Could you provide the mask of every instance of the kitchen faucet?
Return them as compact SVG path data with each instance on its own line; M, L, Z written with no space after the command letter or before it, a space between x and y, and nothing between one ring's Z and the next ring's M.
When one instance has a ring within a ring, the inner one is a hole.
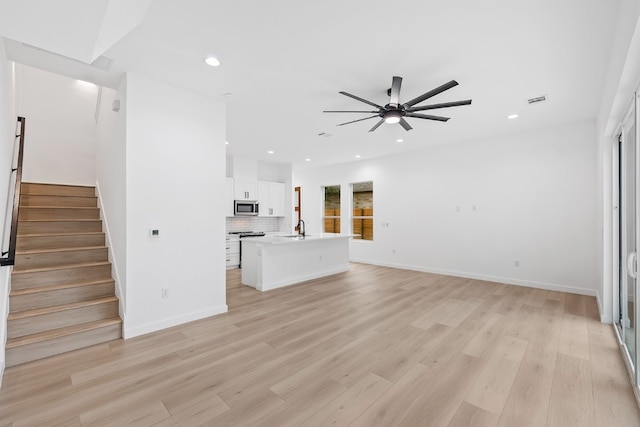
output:
M303 236L301 237L305 237L305 227L306 229L305 223L301 218L296 226L296 227L301 235Z

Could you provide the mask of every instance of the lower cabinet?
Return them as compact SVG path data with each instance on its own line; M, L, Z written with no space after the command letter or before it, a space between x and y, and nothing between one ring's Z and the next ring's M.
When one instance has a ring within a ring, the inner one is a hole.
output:
M238 268L240 263L240 242L238 236L226 236L226 269Z

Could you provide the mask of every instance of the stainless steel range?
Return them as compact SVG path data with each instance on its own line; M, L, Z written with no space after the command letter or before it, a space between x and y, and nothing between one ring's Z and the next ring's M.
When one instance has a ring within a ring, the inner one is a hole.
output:
M256 237L260 237L265 236L265 232L245 231L238 231L236 232L229 232L228 234L238 235L240 240L244 238ZM239 257L239 267L242 268L242 242L240 242Z

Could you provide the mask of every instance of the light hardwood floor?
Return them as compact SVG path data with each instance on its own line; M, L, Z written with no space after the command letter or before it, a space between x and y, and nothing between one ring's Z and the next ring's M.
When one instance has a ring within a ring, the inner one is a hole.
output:
M611 326L598 323L595 298L576 295L353 263L350 272L264 293L240 285L240 270L227 272L229 313L125 341L116 341L7 369L0 395L0 426L110 425L309 426L471 426L475 427L574 426L640 426L640 416Z

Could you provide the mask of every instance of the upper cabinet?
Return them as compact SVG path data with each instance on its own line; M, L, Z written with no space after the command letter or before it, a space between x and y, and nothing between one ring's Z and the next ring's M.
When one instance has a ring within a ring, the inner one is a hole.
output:
M258 182L257 175L257 160L253 159L234 157L232 163L232 173L234 181L234 200L250 200L254 201L258 199L257 182Z
M244 181L234 180L234 200L258 200L258 186L256 181Z
M259 216L264 217L277 217L285 215L285 187L284 183L263 181L258 181L258 188Z

